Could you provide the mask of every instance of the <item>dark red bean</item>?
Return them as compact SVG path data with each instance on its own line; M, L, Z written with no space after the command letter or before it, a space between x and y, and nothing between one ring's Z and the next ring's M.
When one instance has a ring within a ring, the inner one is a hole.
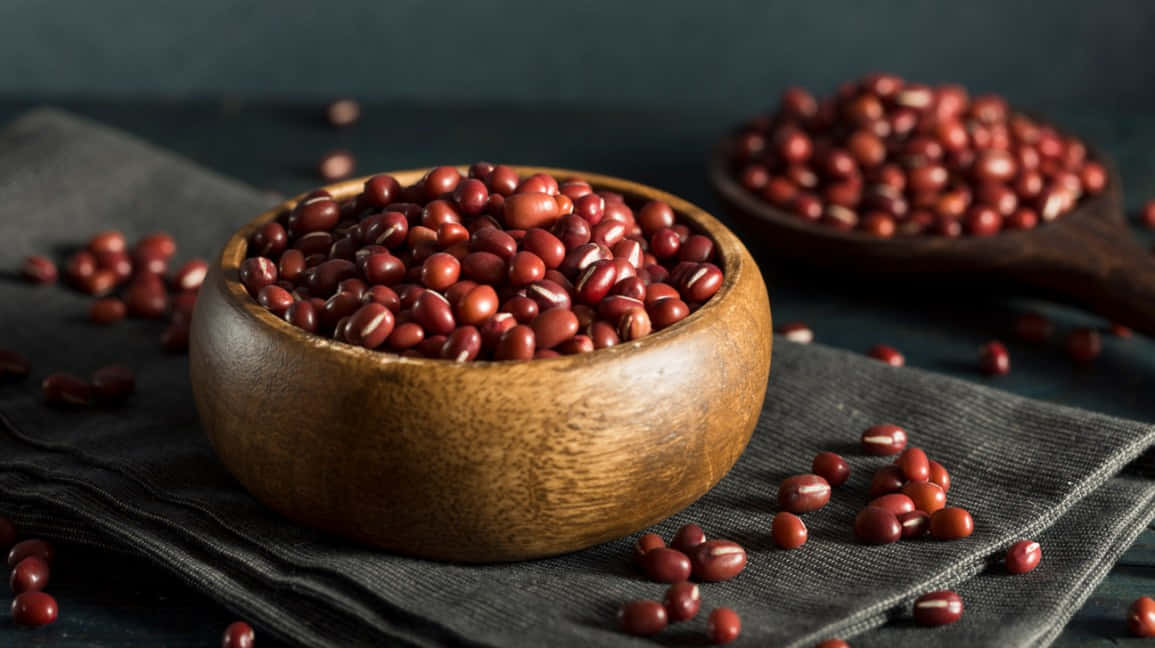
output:
M1039 565L1042 555L1039 543L1032 540L1021 540L1012 545L1008 550L1005 557L1005 563L1007 571L1012 574L1023 574L1031 571Z
M637 276L627 276L617 281L611 290L612 294L630 297L640 301L644 300L646 292L646 285L644 280ZM618 264L622 259L615 259L613 263ZM617 273L621 274L619 270Z
M92 393L97 401L107 404L112 404L122 402L132 394L135 388L135 374L131 369L118 365L110 365L97 370L92 377Z
M1134 601L1128 611L1128 628L1132 635L1139 637L1155 637L1155 599L1145 596Z
M24 356L14 351L4 349L0 349L0 380L10 380L23 378L27 376L30 371L30 364Z
M496 360L525 360L532 359L537 345L535 330L528 325L518 325L509 329L501 335L494 354Z
M87 251L81 251L72 255L67 261L65 268L65 274L70 281L77 284L82 284L93 276L97 269L97 262L94 254Z
M879 424L872 427L863 432L861 439L863 449L867 454L877 456L895 455L903 451L907 443L907 435L904 429L892 424Z
M283 316L294 303L294 299L291 293L276 285L267 285L260 289L257 295L257 302L273 313L278 316Z
M461 273L461 264L455 257L445 253L436 253L427 258L422 265L421 274L422 283L429 289L443 291L458 281Z
M252 648L255 644L255 634L253 629L248 623L241 621L237 621L230 624L226 629L222 637L221 648Z
M422 326L425 331L436 335L447 335L453 331L456 326L456 322L449 302L440 294L431 290L427 290L418 297L413 309L413 316L415 321Z
M820 476L813 474L802 474L787 478L780 483L778 493L778 504L781 509L795 513L804 513L816 510L826 505L830 498L831 490L830 484Z
M690 577L692 569L689 557L675 549L664 547L658 547L646 552L644 558L644 564L647 575L653 581L664 583L677 583L685 581Z
M1005 346L1001 342L995 341L990 341L982 346L980 350L980 367L983 373L989 375L1004 375L1010 372L1010 361L1009 354Z
M619 343L620 341L615 328L607 322L599 320L591 323L589 333L596 349L608 348Z
M665 541L657 533L646 533L639 537L634 544L634 559L636 564L640 567L644 568L644 557L649 551L658 548L666 547Z
M1101 352L1101 340L1098 331L1088 328L1080 328L1070 333L1066 340L1066 349L1069 356L1079 364L1090 364Z
M687 555L691 555L694 549L706 541L706 535L699 525L691 523L681 526L671 541L670 547L682 552Z
M920 596L913 605L913 612L915 620L919 625L928 626L940 626L950 624L959 620L963 613L963 602L960 596L952 591L937 591Z
M729 580L735 577L745 568L747 561L746 551L737 543L727 540L708 540L697 547L690 556L693 566L693 574L697 579L705 581L722 581Z
M145 274L137 276L129 286L125 294L125 303L129 314L136 317L155 319L162 317L168 312L169 302L167 289L160 277L156 275Z
M52 545L44 540L36 539L28 539L15 544L10 550L7 556L7 563L9 568L13 568L20 562L26 558L31 557L36 557L51 565L55 555L55 551Z
M929 481L941 487L944 492L949 491L950 485L950 476L946 469L940 463L930 459L929 464L930 470Z
M595 242L590 242L571 249L563 260L558 270L568 277L576 277L590 265L599 260L609 260L613 259L611 251L603 245Z
M126 314L127 310L125 303L120 299L113 297L108 297L95 300L90 306L89 313L89 320L98 324L110 324L123 320Z
M37 591L31 591L19 594L12 600L11 609L13 621L19 625L34 627L44 626L55 621L58 615L57 603L53 597L43 592Z
M959 507L946 507L932 514L930 525L931 536L939 540L951 540L965 538L972 534L974 526L973 519L969 512Z
M659 330L669 327L687 317L690 313L690 308L684 301L676 297L659 300L646 306L646 310L650 317L654 329Z
M155 232L141 238L137 243L134 249L134 256L154 256L166 259L172 258L176 251L176 243L172 236L163 232Z
M30 256L25 259L22 270L22 274L25 279L31 283L44 284L52 283L56 281L58 277L58 271L55 264L50 260L42 256Z
M741 621L739 616L733 609L722 607L713 610L709 615L707 627L707 635L712 644L727 644L737 639L741 632Z
M316 331L318 319L316 308L309 301L298 301L293 303L285 313L284 318L291 324L311 333Z
M900 539L902 535L902 528L896 515L889 510L872 506L868 506L858 513L855 519L854 530L856 537L864 543L877 545L893 543Z
M896 466L887 466L878 470L873 476L869 491L870 497L876 497L890 493L900 491L905 481L905 477L901 470Z
M901 492L912 500L916 509L932 515L946 506L946 492L937 484L928 481L920 482L912 481L903 485Z
M814 459L812 463L812 472L826 480L832 487L842 486L850 477L850 465L839 455L832 452L820 452Z
M889 511L897 516L916 510L915 502L907 495L900 493L891 493L872 499L867 506L882 508Z
M79 378L70 374L56 373L48 376L43 380L41 385L43 398L46 404L61 406L85 406L90 405L93 399L93 393L91 385Z
M669 622L678 622L690 620L696 616L700 609L701 602L700 587L696 584L688 582L672 584L664 596L663 602Z
M823 641L816 645L815 648L851 648L850 644L844 640L836 638L832 638Z
M121 232L114 230L107 230L94 235L89 241L87 247L93 254L98 254L103 252L114 253L123 253L127 249L125 237Z
M661 603L651 600L637 600L624 604L618 613L618 623L623 632L636 636L652 636L664 630L668 624L667 612Z
M464 276L479 283L491 284L495 285L501 283L504 279L506 271L506 261L499 256L489 252L472 252L464 257L461 262L461 271Z
M900 455L897 462L905 477L908 481L923 482L929 480L929 460L924 451L916 447L911 447L905 449Z
M35 556L30 556L20 561L13 569L10 575L10 586L13 593L18 594L34 591L41 591L47 586L50 576L50 569L48 564L40 558Z
M691 303L698 303L706 301L721 289L723 274L717 266L709 263L701 263L693 271L688 273L678 287L684 300Z
M902 354L895 348L885 345L880 344L873 347L868 351L868 355L891 366L900 367L905 364L905 360Z
M707 237L695 234L690 236L679 248L678 255L679 260L703 263L710 261L713 257L714 249L713 241Z
M808 531L802 519L793 513L784 511L776 514L772 521L772 537L777 546L784 549L794 549L804 545L808 538Z
M617 331L620 341L628 341L638 339L647 335L652 331L652 325L649 316L644 307L639 306L632 309L623 314L618 321Z
M457 362L465 362L475 360L482 349L482 342L479 330L473 326L463 326L456 328L447 338L440 349L440 357Z
M375 303L370 303L362 306L354 313L350 317L345 338L347 342L367 348L373 349L382 345L392 332L394 327L394 318L392 313L386 306Z
M504 219L508 228L523 229L550 227L562 215L557 202L549 193L530 192L511 195L506 198L504 209Z
M511 258L508 265L507 274L509 283L517 288L544 279L547 268L543 260L534 253L527 251L519 251Z
M675 215L671 207L663 201L650 201L644 205L639 211L637 215L637 221L647 235L651 234L665 228L671 227L675 222Z
M930 522L930 514L921 510L915 510L897 515L901 528L901 538L911 538L920 537L928 531Z
M570 309L573 304L568 291L559 283L548 278L535 282L526 288L526 295L537 304L541 313L554 309Z
M240 267L239 278L251 295L255 297L263 286L275 283L278 278L277 266L269 259L265 257L251 257L243 261Z
M535 335L537 349L550 349L574 336L578 331L579 323L576 315L567 308L561 307L542 311L532 322L532 328Z

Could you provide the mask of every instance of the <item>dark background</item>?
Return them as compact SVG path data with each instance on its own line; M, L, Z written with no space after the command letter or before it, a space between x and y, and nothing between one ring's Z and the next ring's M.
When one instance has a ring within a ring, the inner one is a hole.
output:
M1112 157L1120 168L1130 211L1155 192L1155 4L1146 2L694 2L350 2L204 0L188 2L0 0L0 123L38 104L55 104L130 132L260 188L289 195L319 184L314 164L324 151L343 146L358 155L358 174L479 159L589 169L662 187L718 213L704 177L704 159L714 140L733 123L773 105L785 86L798 84L820 93L868 72L891 71L920 82L962 82L975 93L998 92L1085 138ZM768 278L776 323L803 319L815 329L818 341L860 352L881 341L901 348L909 364L1034 397L1155 422L1155 345L1150 340L1104 337L1104 355L1088 369L1074 368L1062 352L1062 336L1074 326L1107 326L1092 314L983 288L964 292L856 282L850 277L817 277L760 253L757 237L745 238ZM145 564L78 548L66 553L51 589L65 614L44 631L21 632L0 620L0 645L211 646L232 615L201 595ZM1134 597L1155 591L1155 531L1148 530L1072 622L1060 645L1106 645L1120 638L1123 610ZM1011 319L1023 309L1040 310L1055 318L1059 333L1049 344L1034 348L1008 339ZM992 337L1009 342L1013 372L992 380L977 372L977 346ZM361 124L338 132L323 121L324 105L338 96L354 96L365 104ZM0 249L0 262L6 269L20 262Z

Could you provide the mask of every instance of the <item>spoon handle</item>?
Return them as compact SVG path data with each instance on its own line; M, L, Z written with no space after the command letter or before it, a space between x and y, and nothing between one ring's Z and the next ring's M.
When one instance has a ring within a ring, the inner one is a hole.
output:
M1046 247L1037 250L1016 274L1027 282L1082 305L1104 317L1155 337L1155 256L1141 246L1123 222L1104 219L1085 219L1076 226L1054 228L1055 235Z

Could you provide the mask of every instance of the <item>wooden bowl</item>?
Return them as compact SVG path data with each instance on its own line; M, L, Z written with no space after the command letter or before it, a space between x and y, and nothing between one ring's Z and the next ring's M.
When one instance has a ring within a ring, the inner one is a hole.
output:
M222 462L255 497L295 521L399 553L438 559L477 562L529 559L577 550L634 532L659 521L691 504L724 477L745 448L761 410L770 366L772 330L768 298L758 267L739 240L708 213L678 197L625 180L562 169L517 167L522 175L539 172L585 178L596 188L619 192L631 200L665 200L683 221L713 238L726 279L716 296L680 323L638 340L586 354L520 362L457 362L407 358L348 345L304 332L260 307L237 279L250 233L296 203L293 199L262 215L230 238L203 285L193 319L190 346L190 379L204 428ZM359 193L364 178L325 187L339 200ZM403 185L415 182L426 170L392 173Z

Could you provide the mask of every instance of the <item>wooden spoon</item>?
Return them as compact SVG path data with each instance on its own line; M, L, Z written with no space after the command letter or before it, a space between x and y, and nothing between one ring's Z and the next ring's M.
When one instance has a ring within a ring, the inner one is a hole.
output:
M1127 226L1123 212L1121 182L1113 165L1104 156L1096 156L1108 170L1108 187L1099 195L1083 199L1073 211L1031 230L1005 232L989 237L912 236L883 239L858 231L844 231L804 220L768 203L739 184L729 171L729 149L724 142L711 157L708 170L710 183L731 216L749 236L758 236L758 243L778 255L863 276L895 278L951 276L1015 283L1061 301L1080 305L1116 322L1155 336L1155 258L1137 242Z

